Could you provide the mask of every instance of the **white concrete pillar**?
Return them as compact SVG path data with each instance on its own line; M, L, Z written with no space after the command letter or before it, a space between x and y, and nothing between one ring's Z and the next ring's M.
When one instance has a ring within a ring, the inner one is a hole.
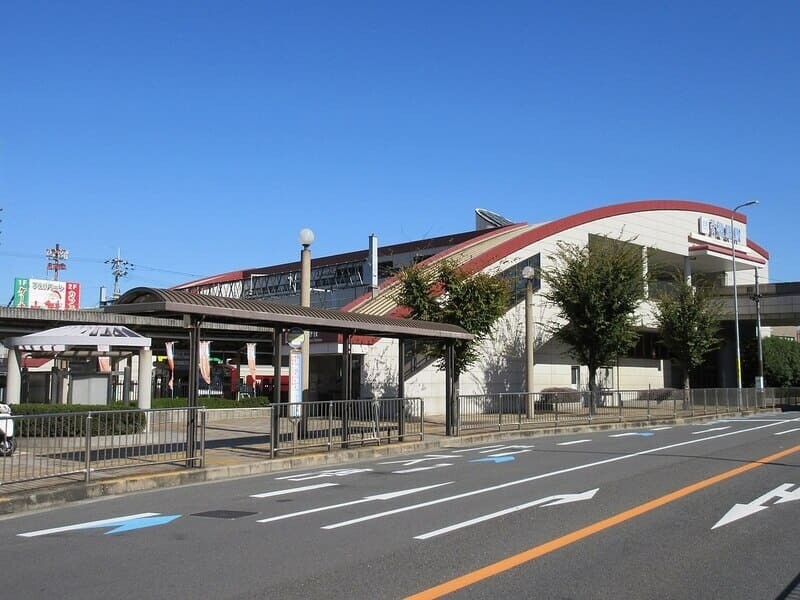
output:
M9 348L7 360L7 375L5 395L6 404L19 404L21 395L21 372L19 358L19 351L15 348Z
M138 398L137 405L139 409L151 409L151 396L152 390L151 386L152 376L152 352L151 348L143 348L139 351L138 362Z
M688 257L684 257L684 273L685 283L688 285L692 285L692 258L687 256Z

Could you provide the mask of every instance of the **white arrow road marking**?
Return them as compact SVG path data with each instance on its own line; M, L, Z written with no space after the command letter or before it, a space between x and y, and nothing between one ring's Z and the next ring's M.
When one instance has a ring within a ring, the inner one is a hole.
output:
M289 475L275 478L277 480L303 481L312 479L316 479L328 477L339 477L366 472L372 471L372 468L357 469L359 468L347 468L343 469L331 469L315 472Z
M651 428L650 431L659 431L668 430L672 428L671 426L661 426L663 427L659 427Z
M377 463L382 465L395 464L400 464L404 466L412 466L427 461L446 459L460 458L461 457L450 455L445 455L429 454L422 458L410 459L404 459Z
M324 483L293 488L262 493L250 495L253 498L264 498L289 494L297 492L302 492L340 485L337 483L328 482L330 483Z
M631 436L637 436L641 435L637 432L629 432L627 433L622 433L609 435L610 438L615 438Z
M591 499L597 492L599 487L579 494L566 494L550 496L481 516L445 527L437 530L415 536L414 539L423 540L441 535L479 523L536 506L540 506L545 507Z
M67 526L53 528L18 534L21 537L36 537L56 533L72 531L118 525L127 521L161 515L158 513L147 512L149 513L143 513L94 521Z
M717 431L721 431L725 430L730 429L730 426L727 426L723 427L719 427L702 430L700 431L692 432L692 435L698 435Z
M777 498L776 504L800 500L800 487L790 483L785 483L759 497L747 504L736 504L711 528L714 529L757 513L768 508L767 502L773 498Z
M320 507L259 520L256 522L264 523L287 519L295 517L358 504L380 500L390 500L399 497L447 485L454 483L452 481L438 484L370 496L357 500Z
M535 447L532 445L505 445L507 446L502 446L491 449L482 449L481 452L482 454L486 454L490 452L496 452L510 450L523 449L529 449Z
M419 472L424 471L431 470L444 467L452 466L452 463L439 463L435 465L426 466L422 467L416 467L408 469L402 470L392 471L393 474L403 474Z
M782 435L795 432L800 431L800 428L794 428L792 429L791 429L779 432L777 432L773 435Z
M490 454L488 456L493 458L507 456L529 452L531 451L528 449L524 449L526 450L521 450L505 452Z
M476 448L461 449L452 451L455 453L459 453L476 451L496 449L502 448L503 447L502 443L497 445L487 446Z
M473 490L456 495L394 509L324 526L321 529L334 529L351 525L425 507L469 497L568 473L579 471L638 457L661 452L675 448L742 434L776 426L782 423L770 423L753 427L720 434L704 438L694 439L644 450L634 453L623 455L531 476L516 480L509 481L488 487Z

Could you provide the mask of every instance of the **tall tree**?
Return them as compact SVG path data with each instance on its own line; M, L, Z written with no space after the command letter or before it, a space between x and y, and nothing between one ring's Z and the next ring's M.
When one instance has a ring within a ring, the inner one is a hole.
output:
M597 371L602 366L612 364L635 344L637 337L633 313L645 297L645 275L643 264L642 248L628 240L592 237L586 246L559 241L552 266L542 271L542 279L546 284L541 295L558 309L558 320L550 328L554 336L570 347L569 354L588 367L590 391L597 391Z
M402 287L398 299L399 304L408 308L412 318L458 325L475 336L472 341L455 341L455 372L456 378L478 359L478 345L490 332L493 324L508 310L510 294L508 283L504 279L482 273L473 274L448 262L444 262L429 268L413 265L402 270L398 275ZM437 359L439 368L443 370L446 358L446 345L442 343L430 343L426 349L428 355Z
M709 286L703 285L695 287L677 277L674 287L655 298L655 317L661 330L662 342L668 350L673 360L682 367L684 374L684 389L690 389L690 373L703 363L708 354L719 346L721 342L719 335L720 328L721 304L713 295L713 289Z

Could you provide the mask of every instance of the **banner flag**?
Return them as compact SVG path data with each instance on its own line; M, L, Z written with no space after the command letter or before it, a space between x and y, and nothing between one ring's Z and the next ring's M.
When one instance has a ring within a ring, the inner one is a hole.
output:
M256 382L256 343L247 343L247 358L248 370L249 374L253 381L253 386Z
M97 356L99 371L102 373L111 373L111 362L110 357Z
M210 341L200 341L198 351L199 355L198 358L200 373L203 379L207 385L211 383L210 364Z
M171 342L166 342L165 344L167 357L167 361L169 366L170 372L170 378L168 382L168 386L171 391L173 389L174 377L174 348L175 342L173 341Z

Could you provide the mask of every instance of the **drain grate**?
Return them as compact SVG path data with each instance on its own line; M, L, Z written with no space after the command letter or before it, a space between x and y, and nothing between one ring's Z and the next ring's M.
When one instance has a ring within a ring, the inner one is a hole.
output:
M224 519L236 519L257 514L257 512L226 510L212 510L204 512L191 514L190 516Z

